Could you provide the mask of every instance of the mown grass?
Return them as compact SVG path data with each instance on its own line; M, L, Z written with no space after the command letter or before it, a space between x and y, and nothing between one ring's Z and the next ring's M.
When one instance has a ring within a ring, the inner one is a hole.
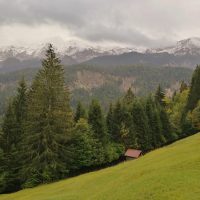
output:
M137 160L125 162L116 166L82 175L55 183L44 185L31 189L23 190L13 194L5 195L0 195L0 200L83 200L161 200L196 200L200 199L200 134L197 134L186 139L184 139L166 147L154 151L144 156Z

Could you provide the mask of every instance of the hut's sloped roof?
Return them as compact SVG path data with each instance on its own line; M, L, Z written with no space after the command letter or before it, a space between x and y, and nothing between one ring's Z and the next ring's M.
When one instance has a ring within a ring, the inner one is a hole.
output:
M143 152L141 150L129 149L128 149L125 154L125 156L134 158L138 158L141 154Z

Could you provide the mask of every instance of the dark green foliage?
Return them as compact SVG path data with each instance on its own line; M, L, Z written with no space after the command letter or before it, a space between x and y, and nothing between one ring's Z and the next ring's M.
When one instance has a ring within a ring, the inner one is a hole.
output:
M110 136L112 135L114 131L113 132L114 121L113 116L114 118L113 113L114 115L113 106L111 102L106 118L106 120L107 130L110 138L109 139L113 138Z
M167 140L164 142L163 143L162 145L165 144L165 143L166 142L170 142L169 143L176 140L177 139L177 135L174 133L173 132L172 127L169 120L169 117L165 109L161 107L160 110L160 118L162 126L162 133L164 137Z
M193 127L198 131L200 131L200 101L199 101L196 108L192 111L191 115L191 119Z
M66 144L70 137L70 133L72 124L72 116L69 104L69 94L64 85L64 70L51 45L50 45L46 54L46 59L42 63L43 68L38 73L33 83L28 97L27 124L26 129L25 144L24 148L27 150L24 153L24 166L21 173L24 181L24 187L31 187L40 183L44 183L56 180L66 175L68 171L66 167L68 160L68 154Z
M129 88L123 99L123 104L127 106L131 105L133 103L134 99L134 97L135 97L133 92L132 92L131 88Z
M196 131L192 123L191 119L189 119L188 115L194 110L197 105L199 100L200 100L200 66L198 65L193 73L191 84L187 101L184 111L182 115L181 123L182 125L182 132L189 134L192 134L196 132Z
M158 112L156 108L155 102L151 96L149 96L146 102L146 113L148 118L149 132L148 136L150 144L150 149L152 149L161 146L161 145L163 141L163 136L161 134L161 122L159 117Z
M113 117L110 120L111 122L109 126L108 127L109 132L113 141L119 143L121 141L121 137L120 133L121 125L123 121L123 110L122 105L120 101L118 101L115 106L112 112L110 117Z
M92 130L86 120L81 118L77 123L74 130L74 133L70 141L70 144L69 149L72 153L72 160L70 164L70 168L71 170L75 170L98 165L104 162L104 159L103 148L96 138L95 140L94 134Z
M143 106L142 105L139 101L135 101L132 107L132 108L131 112L133 121L132 121L136 139L136 147L134 148L138 148L144 151L148 150L152 147L150 147L150 142L148 136L149 136L149 132L148 119Z
M4 167L4 175L5 183L6 187L3 188L4 192L10 192L19 189L20 183L20 178L19 171L22 166L21 151L22 153L22 144L23 144L22 140L24 136L25 125L26 115L26 110L27 106L26 101L27 101L27 97L26 90L27 92L26 84L24 79L22 79L19 83L17 94L13 100L10 103L8 107L7 112L4 119L2 128L3 133L2 138L2 145L1 145L5 156L3 169Z
M7 111L3 120L1 140L0 149L2 150L3 160L1 164L0 162L0 168L2 169L3 173L1 177L1 181L0 185L1 185L0 191L3 192L9 192L17 190L19 187L19 180L18 173L19 163L17 159L17 145L18 145L17 141L18 141L16 117L14 109L13 102L11 101L8 106Z
M166 105L164 100L165 96L165 94L162 89L160 85L159 85L156 91L155 95L155 99L157 103L161 106L165 106Z
M74 117L74 121L77 122L78 122L80 118L82 118L86 119L87 117L85 108L82 106L81 102L78 102L77 109L76 107L76 112Z
M0 147L0 193L4 192L6 187L8 186L6 186L5 173L5 159L4 154L2 149ZM1 132L0 134L0 141L1 139Z
M106 142L107 138L106 130L105 127L105 123L101 107L98 101L93 99L89 107L88 118L88 122L91 126L94 132L96 138L103 142L104 143Z
M113 161L117 160L122 156L123 156L125 152L125 148L123 144L115 143L111 142L107 144L104 148L105 163L111 163Z
M188 88L187 84L183 81L181 83L180 89L180 93L184 92L183 91L188 89Z
M198 65L195 70L192 77L191 85L189 95L188 97L188 101L186 107L186 112L191 111L196 107L198 102L200 99L200 65Z

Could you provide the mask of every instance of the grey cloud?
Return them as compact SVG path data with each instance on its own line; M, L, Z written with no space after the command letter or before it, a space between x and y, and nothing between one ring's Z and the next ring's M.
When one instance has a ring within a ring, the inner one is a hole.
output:
M199 32L195 32L195 29L198 25L197 17L200 10L200 3L198 0L194 0L188 3L188 0L162 0L164 1L156 0L81 0L0 0L0 26L7 25L12 25L13 23L24 24L28 26L54 23L59 24L65 29L68 29L73 35L89 41L112 41L124 43L128 43L137 45L150 46L158 45L161 43L169 43L180 35L184 35L187 29L194 29L194 35L199 34Z

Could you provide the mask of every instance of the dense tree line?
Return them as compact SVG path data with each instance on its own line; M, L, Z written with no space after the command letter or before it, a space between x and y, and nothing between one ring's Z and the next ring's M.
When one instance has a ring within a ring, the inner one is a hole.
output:
M198 65L193 73L193 74L190 86L187 86L187 84L183 82L181 84L180 90L175 93L171 99L167 99L167 111L169 115L169 119L173 129L177 134L179 138L185 137L200 131L200 114L199 110L200 100L200 66Z
M82 102L78 102L75 113L70 107L70 96L69 91L64 82L64 71L60 60L56 55L52 46L50 45L46 53L46 57L42 62L42 67L35 77L30 87L27 86L23 77L19 83L17 93L10 101L3 119L2 128L0 136L0 192L2 193L15 191L22 188L32 187L43 183L47 183L61 179L85 169L92 169L106 165L119 159L127 148L132 148L141 149L144 153L172 142L184 136L183 132L186 126L191 128L194 132L200 130L200 105L199 100L200 82L200 70L199 66L194 73L190 89L182 82L180 90L170 100L159 85L155 93L143 98L135 96L131 89L121 98L117 102L113 102L105 114L98 100L91 100L88 110L83 106Z

